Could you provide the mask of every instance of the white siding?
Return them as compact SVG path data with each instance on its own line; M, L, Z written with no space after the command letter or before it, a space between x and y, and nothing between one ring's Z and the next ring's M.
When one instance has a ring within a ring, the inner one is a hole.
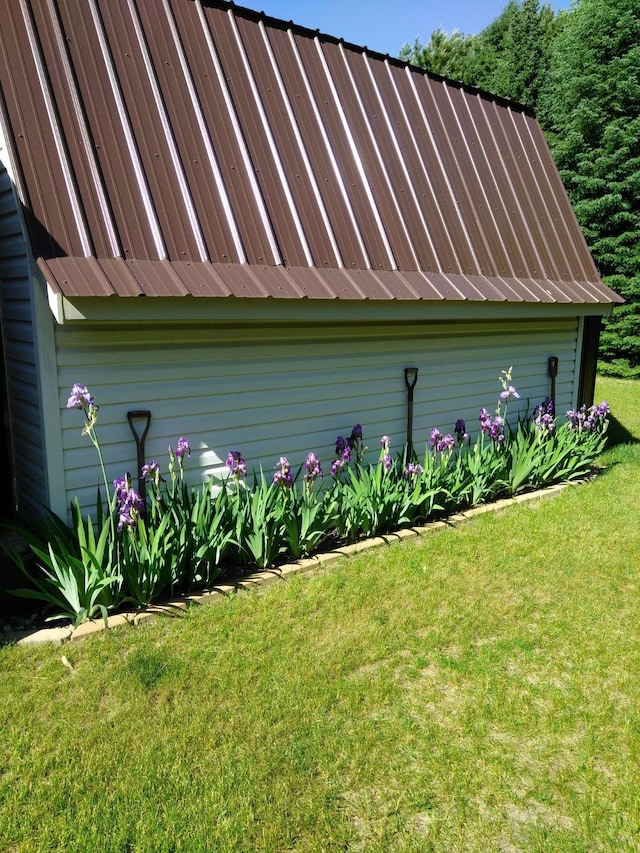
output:
M6 169L0 161L0 282L2 329L7 378L7 384L18 504L21 509L34 510L48 497L45 470L37 352L31 285L30 266L20 218L17 209L12 185Z
M521 410L535 405L550 391L546 360L553 354L561 360L556 393L559 413L572 406L579 321L575 318L514 320L490 323L460 322L334 327L309 324L308 330L282 323L251 331L200 325L124 329L77 325L56 326L60 410L67 503L77 494L85 506L92 506L100 476L95 453L88 439L81 435L82 413L64 410L70 387L75 381L88 385L100 407L98 429L110 480L135 469L135 444L126 419L127 410L148 409L153 413L145 458L158 460L166 471L167 447L183 434L190 440L193 453L188 466L192 481L223 472L228 450L242 450L250 468L264 467L269 473L281 454L297 468L311 449L318 454L328 474L336 435L348 435L354 423L362 423L370 460L377 457L379 437L387 432L396 451L401 451L406 436L405 366L419 367L414 406L414 445L422 453L433 427L450 432L458 416L466 419L471 432L476 432L479 407L495 408L500 389L498 375L513 364L513 380L522 395Z

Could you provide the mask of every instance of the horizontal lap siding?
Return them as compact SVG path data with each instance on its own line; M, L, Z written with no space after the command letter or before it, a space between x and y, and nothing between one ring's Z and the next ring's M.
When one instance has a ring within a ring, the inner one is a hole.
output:
M403 448L406 426L406 392L403 369L407 366L419 367L414 409L414 444L421 453L433 427L450 432L457 417L464 417L475 432L479 407L496 408L499 372L514 364L514 381L526 401L534 405L548 393L547 356L558 355L561 367L557 382L558 411L571 407L578 322L572 319L561 321L436 324L289 331L264 328L251 339L247 331L204 328L145 330L135 332L57 327L60 407L64 409L70 386L76 381L87 384L100 406L98 429L110 480L135 469L135 445L126 419L127 410L150 409L152 421L146 444L148 461L155 457L166 471L167 447L184 434L194 450L187 467L192 481L223 473L228 450L242 450L250 468L270 470L283 453L296 469L311 449L318 454L328 474L336 435L349 433L354 423L362 423L371 461L377 457L379 436L390 434L395 451ZM62 412L63 446L68 501L77 493L84 505L91 506L100 480L95 451L82 433L82 414L76 411Z
M0 290L2 302L2 323L5 363L9 401L18 503L22 509L33 510L46 496L46 490L38 376L31 296L30 272L19 218L16 210L14 193L6 169L0 163Z

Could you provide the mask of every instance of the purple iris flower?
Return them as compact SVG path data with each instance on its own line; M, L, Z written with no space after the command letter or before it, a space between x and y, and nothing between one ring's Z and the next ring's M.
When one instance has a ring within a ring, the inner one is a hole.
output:
M487 409L483 407L480 409L479 416L479 420L482 432L488 432L491 427L491 416Z
M455 440L450 434L442 435L440 431L434 428L431 433L430 444L432 450L441 452L455 448Z
M513 399L519 399L520 395L517 391L515 387L511 385L507 385L504 389L500 394L500 398L506 402L507 402Z
M503 418L497 415L494 419L490 427L489 432L490 435L493 440L500 444L504 443L504 422Z
M159 464L154 460L149 463L144 465L141 470L141 476L146 479L155 479L159 474Z
M487 409L481 408L479 416L480 425L482 433L488 433L493 440L498 444L502 444L505 440L504 433L504 419L497 414L493 420Z
M383 435L380 440L380 448L381 446L380 456L378 462L384 465L386 471L390 470L393 464L393 462L390 453L391 440L389 436Z
M458 443L461 444L468 440L469 437L466 431L466 422L462 419L458 419L455 424L454 430Z
M123 500L128 490L130 489L131 485L130 475L128 473L122 478L118 478L113 481L113 486L118 500Z
M151 482L155 485L156 489L159 489L162 479L160 471L160 467L154 459L153 461L143 466L141 470L141 477L145 479L146 481Z
M584 419L584 414L579 410L569 410L565 413L568 420L568 428L572 430L580 430L582 423Z
M360 424L355 424L350 435L346 439L342 436L338 436L336 440L335 451L336 456L344 463L350 462L352 457L352 451L356 452L357 461L361 461L363 453L366 448L361 447L362 437L362 428ZM342 470L343 465L339 467Z
M118 510L118 531L121 531L125 526L131 529L135 526L144 509L144 505L141 497L133 488L129 488L126 492L122 493L120 499L120 504Z
M331 466L331 472L332 476L336 477L344 468L346 463L342 457L341 457L334 460Z
M414 478L420 475L424 470L422 466L416 463L409 462L406 465L402 476L406 479Z
M550 415L545 413L538 416L535 420L536 425L537 429L541 432L550 434L554 431L555 427L554 418Z
M569 421L568 428L578 431L595 431L605 428L608 414L610 413L609 405L603 400L599 406L592 405L588 410L584 403L578 411L570 410L566 414Z
M331 472L334 477L338 475L351 460L351 455L357 444L357 440L352 433L347 440L342 436L338 436L336 440L335 451L337 457L332 464L331 468Z
M237 479L241 477L246 477L247 471L245 460L242 454L238 451L229 451L226 464L233 476Z
M554 405L551 397L547 396L539 405L537 408L537 412L541 414L549 414L553 416L555 414L554 409Z
M315 481L318 477L322 478L323 476L322 468L319 460L315 453L311 452L307 456L304 464L305 472L304 478L306 482L311 483Z
M286 457L280 457L280 458L276 466L274 466L275 473L273 479L273 485L289 488L293 487L293 479L290 468L290 463Z
M94 399L85 385L77 383L72 386L70 396L67 403L67 408L73 408L84 409L85 407L94 405Z
M91 435L97 421L97 413L99 408L95 403L94 399L85 385L77 383L72 386L70 395L67 402L67 408L76 408L84 411L86 420L82 432L83 435ZM95 442L95 437L91 439Z
M452 450L455 446L455 440L451 434L447 434L442 438L441 447L438 449L445 450Z
M536 408L534 412L536 428L543 433L551 434L555 428L554 409L553 402L550 397L546 397Z
M123 527L133 528L144 511L144 504L140 495L132 488L130 474L127 472L124 478L118 478L113 481L113 485L116 493L118 518L118 531L122 531Z
M178 440L175 455L180 461L185 454L190 458L191 452L190 444L188 440L181 436Z

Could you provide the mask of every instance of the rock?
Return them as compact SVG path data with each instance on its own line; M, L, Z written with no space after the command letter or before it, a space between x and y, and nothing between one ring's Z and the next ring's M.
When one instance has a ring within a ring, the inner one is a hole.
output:
M72 626L70 624L66 626L41 629L37 631L27 633L18 640L18 645L38 645L46 643L61 644L69 640L73 632Z

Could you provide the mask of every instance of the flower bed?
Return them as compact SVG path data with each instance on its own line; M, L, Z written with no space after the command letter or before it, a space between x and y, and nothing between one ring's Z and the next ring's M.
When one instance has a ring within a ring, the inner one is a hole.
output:
M508 369L500 376L501 390L495 412L480 409L478 437L472 442L463 421L457 420L452 435L433 430L423 458L406 452L393 456L389 436L381 437L377 461L367 463L362 426L356 423L348 437L338 436L330 476L325 478L318 457L311 451L295 475L287 458L281 456L269 477L262 470L248 481L246 461L239 450L228 451L226 479L192 488L185 481L185 462L192 452L188 440L181 436L170 451L166 478L156 460L145 464L141 472L147 483L146 501L133 489L129 473L109 483L97 434L98 407L85 385L73 385L67 407L81 409L85 417L83 432L95 446L109 503L104 507L99 499L95 518L83 518L77 498L72 507L72 527L50 512L44 522L32 521L22 532L34 554L35 570L31 570L17 552L11 555L33 586L17 593L47 602L75 624L126 607L141 608L168 596L205 589L224 576L257 570L306 557L322 549L426 522L443 514L562 481L580 478L589 472L605 444L609 410L607 403L569 412L563 424L557 422L549 397L512 428L507 417L509 401L520 398Z

